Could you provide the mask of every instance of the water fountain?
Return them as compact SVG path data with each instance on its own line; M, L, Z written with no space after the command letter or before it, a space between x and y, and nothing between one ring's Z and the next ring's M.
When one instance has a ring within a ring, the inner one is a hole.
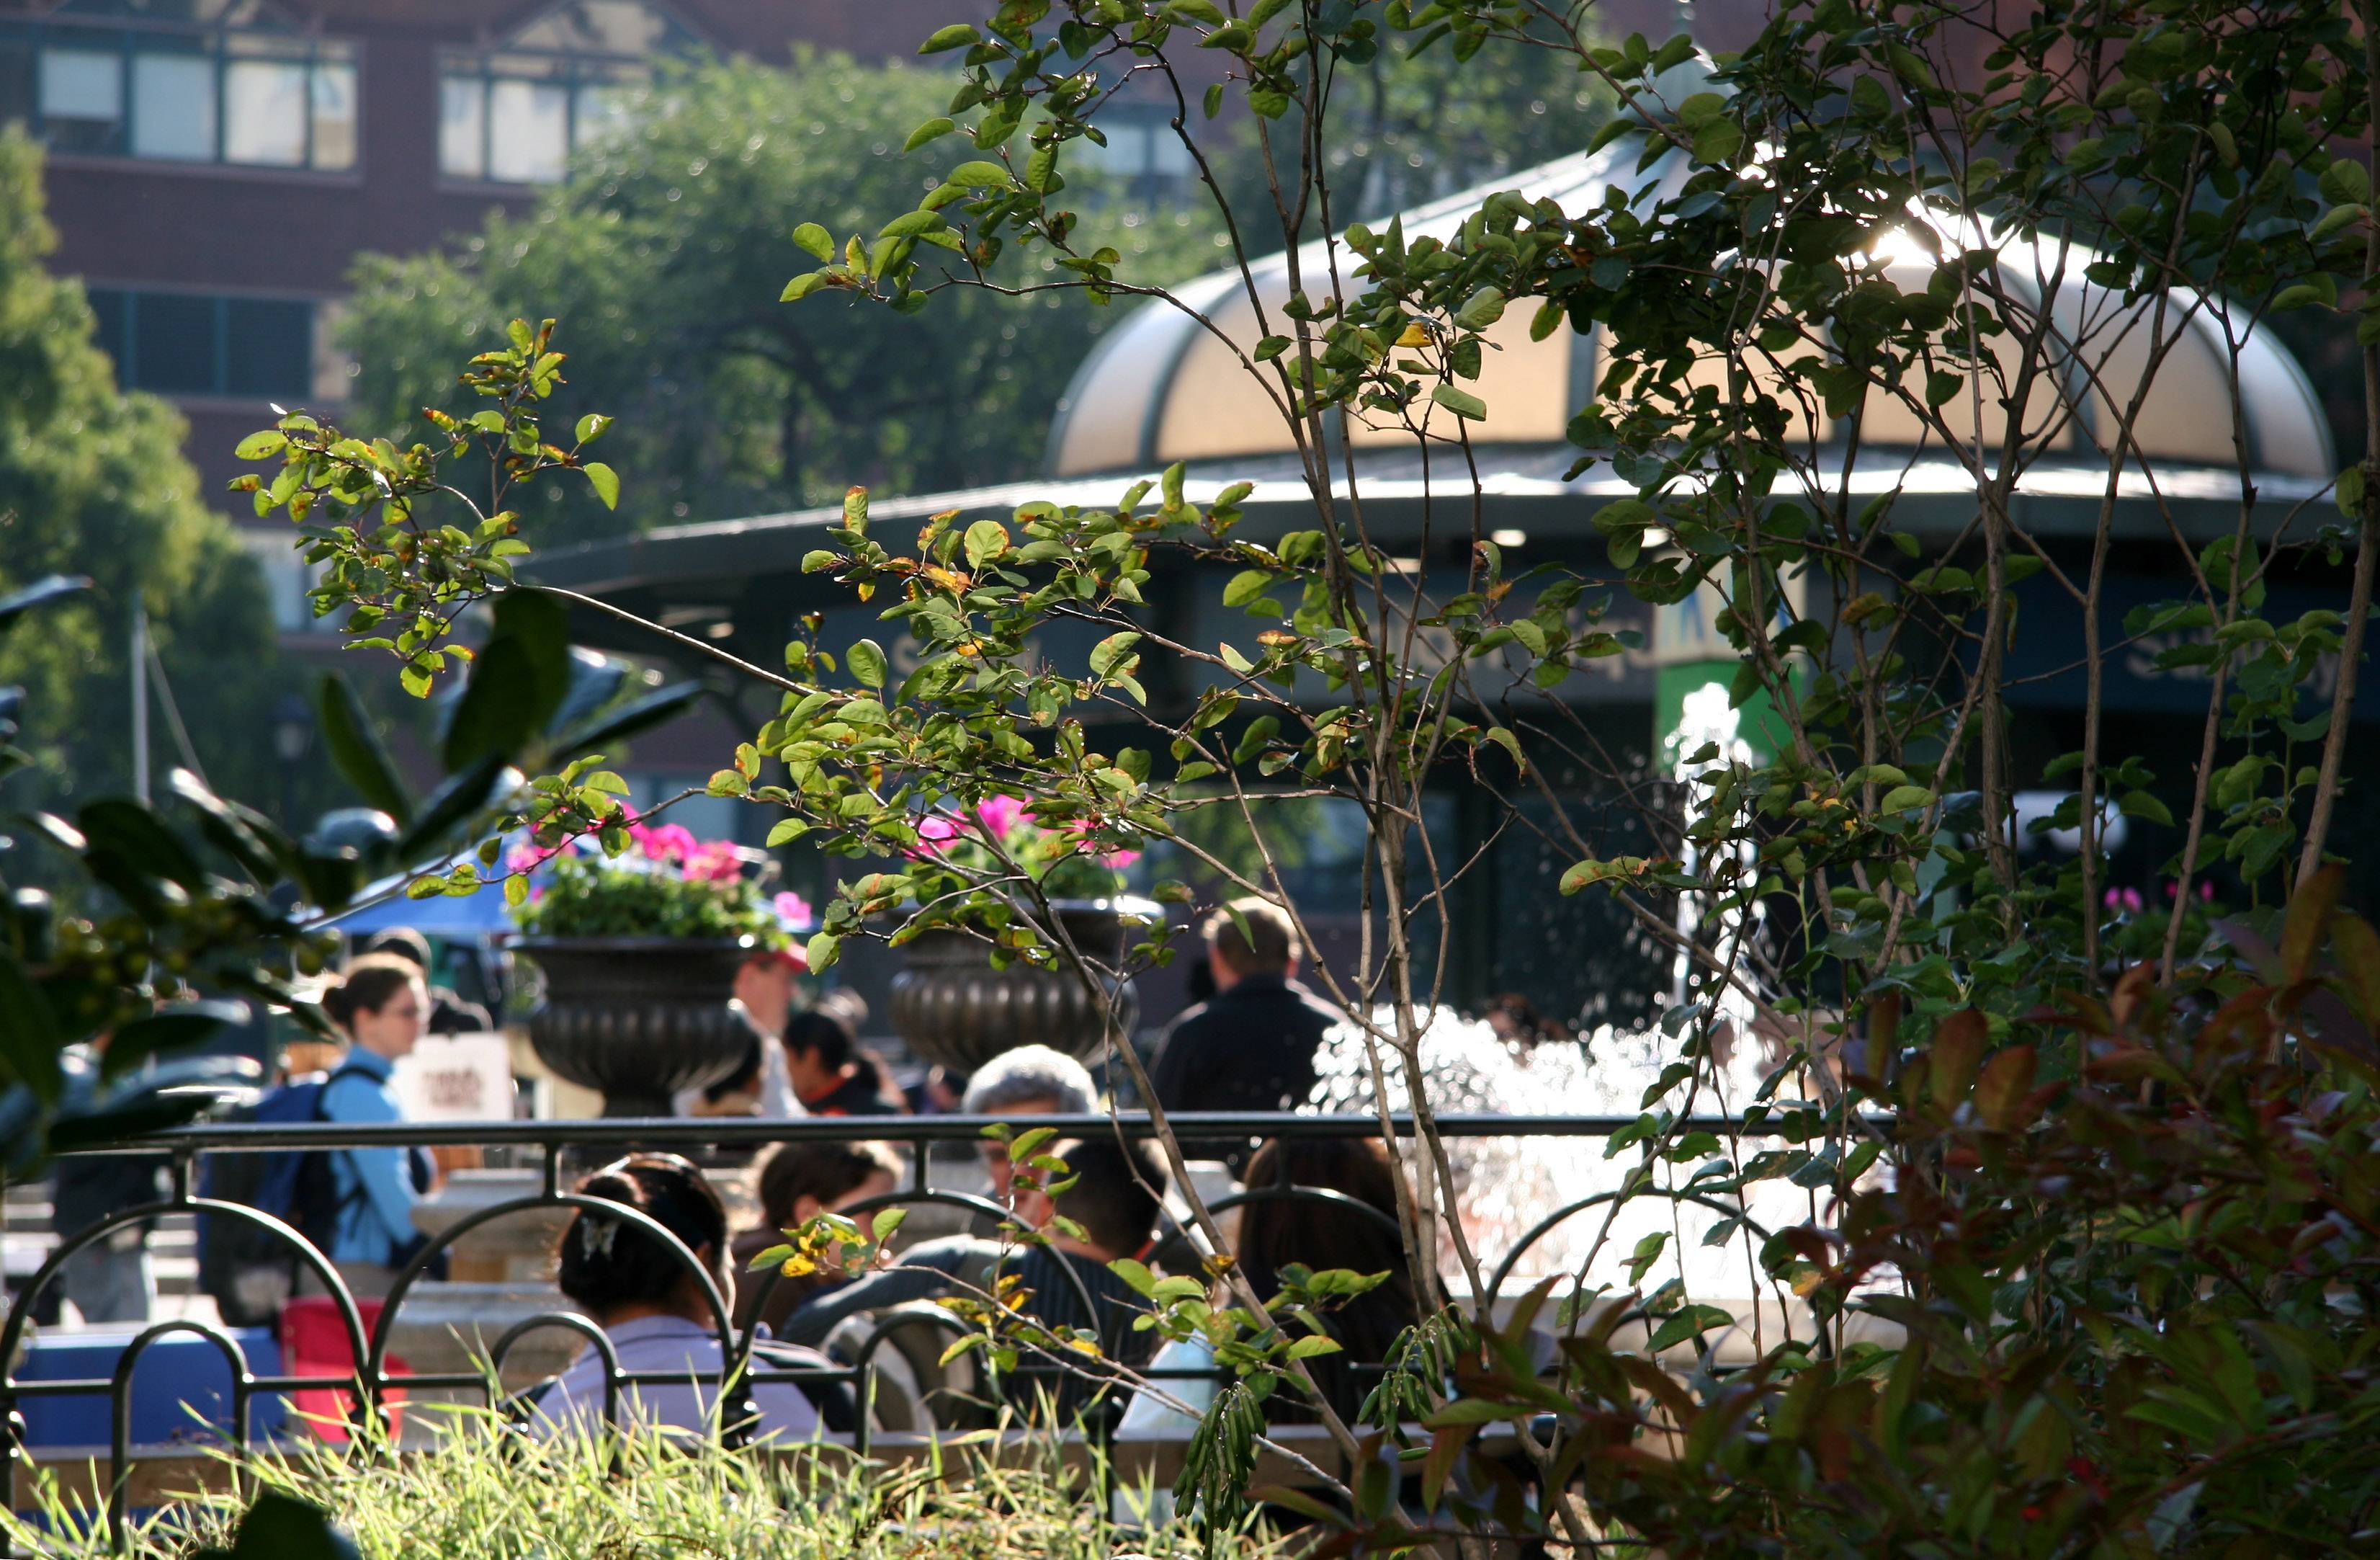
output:
M1756 1265L1757 1240L1734 1215L1771 1231L1809 1219L1812 1194L1784 1179L1755 1183L1746 1206L1730 1196L1688 1202L1663 1194L1733 1175L1733 1165L1780 1140L1747 1139L1732 1145L1721 1140L1694 1164L1654 1164L1653 1189L1583 1211L1550 1229L1521 1256L1499 1293L1510 1298L1548 1274L1622 1291L1680 1282L1687 1298L1748 1315L1757 1295L1770 1341L1783 1304ZM1634 1116L1680 1044L1661 1032L1597 1031L1584 1041L1520 1044L1500 1038L1489 1026L1443 1010L1431 1016L1419 1049L1433 1110L1443 1115L1563 1115ZM1634 1146L1607 1156L1604 1140L1580 1138L1481 1139L1448 1141L1463 1229L1488 1275L1542 1219L1561 1207L1601 1193L1618 1193L1643 1160ZM1375 1093L1364 1041L1354 1025L1333 1029L1318 1054L1318 1079L1310 1108L1322 1112L1374 1110ZM1735 1114L1753 1102L1773 1063L1760 1045L1726 1044L1695 1114ZM1640 1280L1630 1281L1625 1264L1640 1244L1657 1234L1669 1237ZM1390 1107L1403 1110L1409 1099L1390 1052L1385 1052ZM1460 1270L1450 1239L1440 1255L1441 1271L1454 1276Z

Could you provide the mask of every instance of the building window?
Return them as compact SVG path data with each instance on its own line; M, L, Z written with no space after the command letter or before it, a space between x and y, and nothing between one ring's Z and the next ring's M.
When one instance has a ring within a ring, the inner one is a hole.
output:
M634 0L574 0L516 31L494 54L447 53L441 64L440 172L449 178L512 184L549 184L564 177L570 154L610 133L625 121L630 97L650 78L655 57L692 47L694 37L665 13Z
M1165 114L1116 104L1100 115L1096 121L1108 141L1103 149L1087 139L1074 144L1072 151L1098 177L1148 198L1172 198L1184 192L1197 170L1189 151Z
M296 544L298 537L286 526L273 529L241 528L238 533L241 543L257 565L274 627L282 634L337 633L340 621L338 615L316 617L310 593L319 579L321 568L307 563Z
M115 362L120 386L177 396L215 396L285 402L306 400L314 391L314 305L309 301L93 286L87 293L98 322L98 340Z
M0 24L0 119L21 118L55 152L167 161L341 171L356 166L358 73L350 44L221 27L173 30L110 26L95 18Z

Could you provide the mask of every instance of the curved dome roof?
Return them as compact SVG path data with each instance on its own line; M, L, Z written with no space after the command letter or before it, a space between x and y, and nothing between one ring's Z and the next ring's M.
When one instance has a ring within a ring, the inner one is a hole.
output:
M1106 335L1081 366L1057 408L1049 442L1048 471L1056 478L1148 469L1178 461L1286 455L1294 447L1270 397L1253 393L1234 355L1171 302L1146 304ZM1510 446L1560 445L1571 413L1590 400L1600 367L1600 340L1562 331L1539 343L1528 339L1529 309L1513 308L1488 333L1481 376L1469 385L1488 407L1472 442ZM2223 326L2202 307L2157 371L2137 426L2143 453L2161 468L2230 466L2234 439ZM2053 253L2047 245L2003 246L2002 278L2014 294L2038 299L2043 277L2062 274L2054 312L2062 336L2083 344L2069 364L2077 385L2088 386L2090 370L2120 396L2147 360L2150 307L2083 280L2090 252ZM2319 484L2337 471L2322 408L2298 363L2261 324L2250 332L2238 356L2251 469ZM1598 152L1571 155L1402 214L1406 234L1449 237L1492 191L1508 189L1579 213L1601 202L1608 189L1675 190L1688 175L1685 157L1672 152L1638 172L1639 140L1627 135ZM1237 271L1223 271L1179 286L1174 294L1245 350L1262 335ZM1863 420L1862 446L1882 456L1920 444L1919 420L1889 393L1872 392ZM2112 424L2096 391L2082 390L2079 429L2073 418L2047 443L2050 457L2069 453L2077 465L2104 465L2092 445L2092 430ZM1256 283L1270 311L1289 297L1285 256L1257 262ZM1413 446L1403 427L1368 427L1350 419L1347 433L1353 446ZM1888 269L1904 291L1922 287L1932 266L1913 243ZM1996 392L1983 395L1985 437L2000 437ZM1319 245L1305 250L1309 279L1323 262Z

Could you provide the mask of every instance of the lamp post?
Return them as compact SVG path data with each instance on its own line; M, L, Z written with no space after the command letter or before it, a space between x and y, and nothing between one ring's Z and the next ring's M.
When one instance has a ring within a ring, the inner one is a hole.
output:
M298 828L298 769L310 749L313 728L313 714L306 701L295 693L285 694L274 705L272 720L274 750L281 763L282 810L284 826L294 833Z

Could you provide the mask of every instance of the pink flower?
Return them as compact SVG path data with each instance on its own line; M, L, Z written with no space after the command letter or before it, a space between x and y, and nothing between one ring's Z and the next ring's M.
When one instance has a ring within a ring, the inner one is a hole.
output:
M669 823L654 826L638 823L630 825L628 832L632 841L648 859L658 863L687 860L699 847L694 835L682 824Z
M713 841L695 846L686 853L683 874L687 880L715 882L732 880L741 875L742 863L735 847L726 841Z
M783 929L788 932L805 930L813 924L813 908L797 894L785 890L775 895L771 902L774 912Z
M504 864L507 871L516 873L532 871L548 860L559 855L575 855L578 853L578 843L574 837L552 847L539 846L532 841L514 846L505 856Z
M921 851L926 854L940 854L949 849L960 835L959 825L941 814L931 814L921 820L917 827Z
M1130 866L1139 859L1141 853L1135 850L1121 850L1096 858L1099 864L1111 869L1122 870Z
M985 799L976 808L977 816L986 831L994 838L1004 840L1025 810L1024 803L1017 798L1003 795L995 795Z

